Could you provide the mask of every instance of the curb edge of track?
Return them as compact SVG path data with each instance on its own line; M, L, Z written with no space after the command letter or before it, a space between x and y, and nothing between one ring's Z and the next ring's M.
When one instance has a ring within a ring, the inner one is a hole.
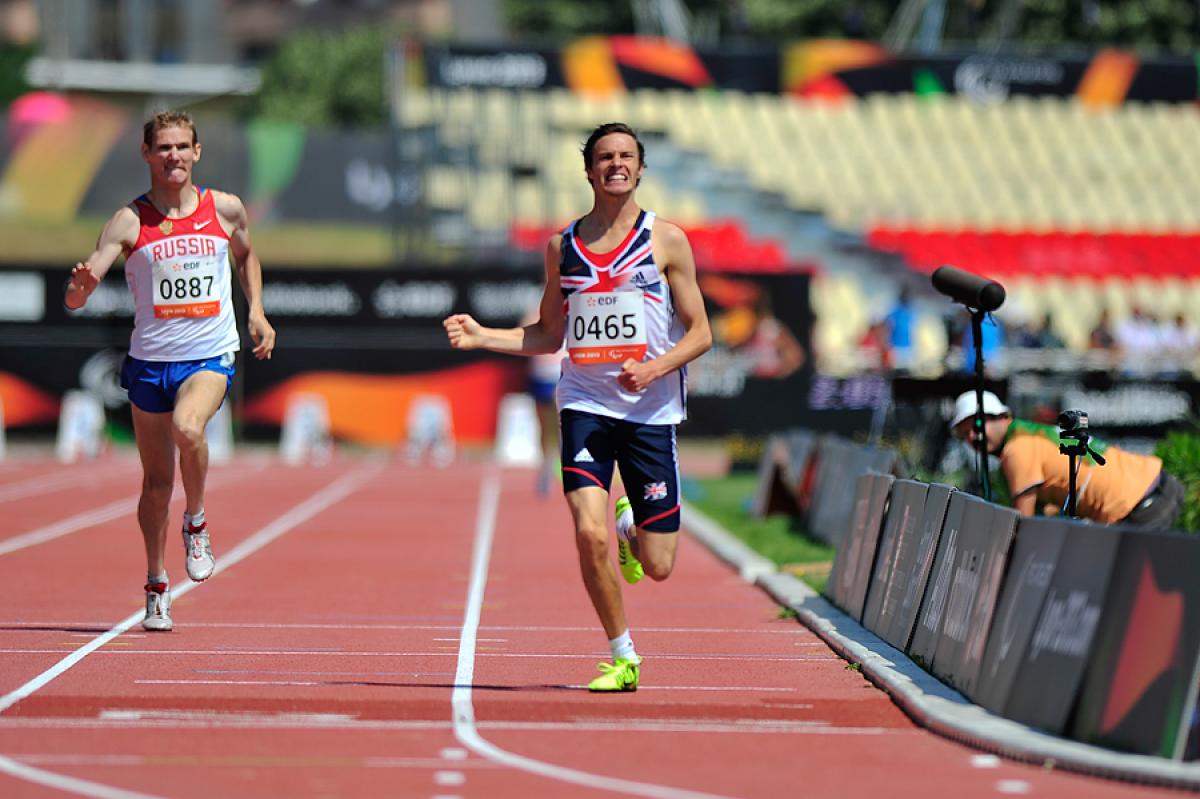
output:
M981 750L1028 763L1139 783L1200 791L1200 763L1189 763L1116 751L1064 739L999 716L977 706L921 668L900 651L872 633L796 577L778 570L776 566L701 512L684 503L681 516L684 529L728 565L738 571L742 579L763 589L782 606L795 610L798 620L822 639L841 657L860 666L864 676L887 694L917 724L943 736Z

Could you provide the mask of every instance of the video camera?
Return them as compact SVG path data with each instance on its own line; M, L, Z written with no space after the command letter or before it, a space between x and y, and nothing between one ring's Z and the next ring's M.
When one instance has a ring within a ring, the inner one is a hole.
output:
M1079 439L1087 436L1089 424L1088 414L1084 411L1076 409L1069 409L1061 412L1058 416L1057 421L1061 436Z

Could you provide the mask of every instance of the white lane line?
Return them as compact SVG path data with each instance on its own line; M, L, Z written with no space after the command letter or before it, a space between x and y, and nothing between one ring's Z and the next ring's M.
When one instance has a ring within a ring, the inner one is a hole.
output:
M72 754L56 753L24 753L10 758L26 765L69 767L141 767L154 762L155 758L144 755L107 755L76 753ZM219 765L232 764L242 767L253 765L263 768L276 767L290 769L306 767L326 768L332 758L309 760L299 763L294 760L282 761L272 756L265 756L256 760L242 755L217 756L195 756L190 759L196 763L206 765L212 764ZM445 770L446 762L440 759L429 757L338 757L337 762L347 765L360 765L367 768L424 769L438 771ZM496 769L497 765L480 759L456 765L465 769ZM171 758L174 765L180 765L184 762L181 755Z
M445 731L453 729L453 722L448 720L426 721L307 719L240 718L234 714L224 717L196 712L195 717L139 716L137 711L107 712L105 718L19 717L0 717L0 730L31 729L110 729L133 730L238 729L256 730L267 729L302 731L331 729L369 731ZM822 736L917 737L922 730L872 727L837 727L814 721L790 722L768 722L754 719L740 720L722 720L636 719L631 721L580 720L565 722L478 722L479 730L513 732L594 733L645 733L649 734L678 733L745 735L801 735Z
M21 779L58 790L99 799L160 799L153 795L130 791L85 780L49 772L17 761L0 754L0 771Z
M455 684L452 694L453 721L456 738L467 748L492 761L541 776L591 788L662 799L712 799L713 795L584 772L540 761L501 749L481 736L475 718L472 694L476 640L486 584L500 493L500 483L497 471L491 470L485 476L481 487L468 594L460 639Z
M137 494L108 504L99 508L89 510L40 528L0 541L0 555L4 555L49 541L90 527L97 526L133 513L136 508Z
M136 511L137 504L140 495L131 495L98 508L89 510L40 528L5 539L0 542L0 556L43 543L132 514ZM245 475L227 475L222 478L215 479L208 485L208 490L217 490L233 482L241 482Z
M383 467L377 465L345 476L315 494L242 541L223 556L214 571L214 575L233 566L297 526L344 499L359 488ZM142 620L145 611L138 610L30 681L0 698L0 714L60 676L90 654ZM146 794L138 794L40 770L0 755L0 772L65 791L106 799L145 799ZM170 591L175 600L201 584L189 582Z
M77 486L82 477L82 473L78 470L68 470L49 473L30 478L0 487L0 503L23 499L53 492L66 487ZM97 477L90 473L86 479L91 484L95 484ZM101 475L109 475L106 469Z
M247 686L251 685L260 686L318 686L326 683L315 681L288 681L278 680L274 681L230 680L196 680L140 679L134 680L134 684L153 685L214 685Z
M985 769L997 768L1001 765L1001 761L998 756L989 754L976 754L971 757L969 762L974 768Z
M457 631L461 625L400 624L322 623L251 623L189 622L188 628L245 628L284 629L383 630L408 630ZM744 635L762 634L775 635L782 634L794 636L796 633L786 633L776 630L765 630L722 628L669 628L639 627L639 633L683 633L691 636L697 634ZM522 626L480 626L481 631L514 631L540 634L548 632L580 632L595 635L595 629L581 626L548 626L526 625ZM31 627L38 628L53 624L74 627L92 626L108 623L95 621L42 621L25 619L0 620L0 627L9 628ZM821 640L793 642L795 646L826 646ZM458 636L446 640L458 641Z
M334 684L344 685L346 680L244 680L222 679L136 679L133 683L147 685L225 685L236 686L240 685L311 686L318 686ZM680 692L685 691L729 692L750 693L795 693L799 691L799 687L733 686L661 685L643 687L638 690L656 691L655 690ZM563 688L583 690L585 685L564 685ZM429 683L430 687L436 687L434 683Z
M453 786L460 786L466 783L466 779L465 775L458 771L438 771L433 774L434 783L442 787Z
M137 649L122 648L102 650L101 655L136 655L153 654L161 656L190 656L207 655L224 657L243 656L285 656L301 654L308 656L357 657L411 657L434 658L457 657L454 651L342 651L323 649L310 650L301 648L240 650L236 649L183 650ZM787 663L820 662L843 659L837 656L784 656L780 657L747 655L703 656L685 655L655 652L655 662L674 660L693 661L782 662ZM507 658L548 660L553 659L579 659L593 661L610 653L533 653L495 652L483 651L476 655L482 658ZM0 654L55 654L62 649L46 649L0 648Z

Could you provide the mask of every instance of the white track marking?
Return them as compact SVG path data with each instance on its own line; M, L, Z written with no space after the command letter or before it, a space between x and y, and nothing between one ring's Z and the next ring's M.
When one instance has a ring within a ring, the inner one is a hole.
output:
M81 478L81 474L77 470L55 472L0 486L0 503L28 498L54 492L65 488L77 486ZM93 475L89 475L87 479L92 482L97 478Z
M225 554L214 571L214 575L231 567L294 528L344 499L360 487L382 467L377 465L345 476L307 499L253 534ZM0 698L0 714L37 691L70 669L85 657L142 620L145 611L138 610L27 683ZM0 771L25 780L53 787L60 790L101 799L146 799L147 795L129 792L37 769L0 755ZM201 584L189 582L170 591L175 600Z
M135 513L140 495L131 495L98 508L85 511L76 515L37 529L8 538L0 541L0 556L43 543ZM229 483L242 481L245 476L226 475L209 483L208 490L218 489Z
M206 628L323 629L346 630L460 630L460 625L325 623L236 623L214 622L189 622L189 628L197 627ZM804 635L807 628L801 628L799 633L781 630L721 628L670 628L638 627L639 633L682 633L690 636L698 634L741 635L765 634L772 635ZM512 631L538 633L555 632L580 632L595 634L594 628L579 626L528 626L480 626L481 631ZM41 627L51 624L66 626L92 626L108 623L95 621L57 621L0 620L0 628ZM796 646L827 646L822 640L796 641ZM457 636L448 640L459 641Z
M388 720L319 718L324 714L309 714L314 717L305 721L297 714L272 717L200 711L179 711L176 715L131 710L127 711L104 711L99 718L29 717L0 717L0 730L33 729L111 729L133 730L236 729L308 731L330 729L368 731L446 731L454 729L450 720ZM817 721L769 721L756 719L705 720L669 719L631 719L622 721L579 719L565 722L533 722L501 721L476 723L480 730L513 732L592 733L701 734L758 735L870 736L909 737L921 734L921 729L831 726Z
M468 593L459 647L455 686L451 697L455 737L466 747L489 760L551 779L595 789L663 799L711 799L714 795L589 773L544 762L503 750L480 736L475 718L472 694L476 641L487 578L500 493L500 481L496 471L488 471L481 486Z
M222 657L245 656L282 656L302 654L308 656L349 657L409 657L436 658L457 657L454 651L345 651L322 649L263 649L243 650L231 649L181 650L141 649L107 649L98 653L104 655L135 655L154 654L160 656L218 656ZM821 662L841 660L836 656L757 656L749 655L697 656L655 652L655 661L679 660L690 661L781 662L786 663ZM477 653L478 657L546 660L551 659L586 660L590 661L609 656L609 652L579 653L522 653L485 651ZM0 648L0 654L55 654L63 650L43 648L34 649L12 648Z
M85 780L49 772L17 761L0 754L0 771L30 782L46 786L57 790L100 799L159 799L153 795L129 791Z
M99 508L86 511L38 529L0 541L0 556L33 546L132 514L136 510L137 495L115 501Z

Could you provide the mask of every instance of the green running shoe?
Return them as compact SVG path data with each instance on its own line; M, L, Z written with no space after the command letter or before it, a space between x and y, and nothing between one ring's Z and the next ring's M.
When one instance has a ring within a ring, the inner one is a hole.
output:
M634 521L630 502L626 496L620 496L615 504L616 527L618 538L618 561L623 578L630 584L635 584L641 580L644 575L643 567L639 560L633 555L629 540L634 534Z
M637 690L639 679L639 669L641 660L633 661L618 657L612 664L600 662L596 668L603 673L588 684L588 690L594 692L629 692Z

